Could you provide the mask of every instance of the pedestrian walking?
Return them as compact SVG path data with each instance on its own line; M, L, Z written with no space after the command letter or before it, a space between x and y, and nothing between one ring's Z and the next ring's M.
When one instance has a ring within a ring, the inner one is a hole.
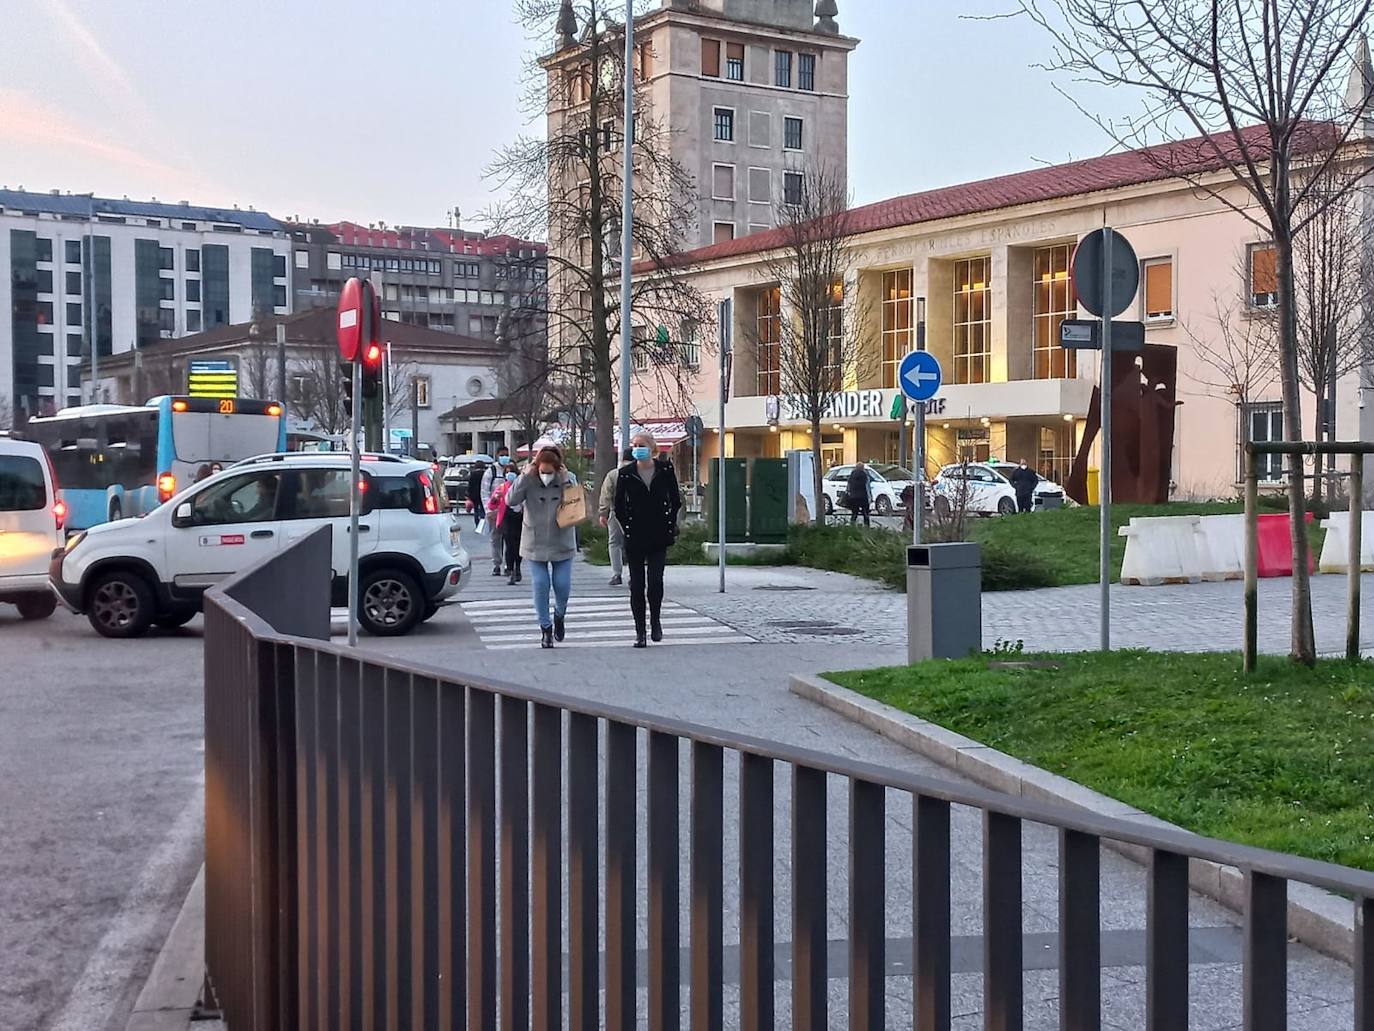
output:
M501 502L498 521L501 528L505 551L505 562L508 578L508 584L515 585L522 581L522 561L520 550L523 522L523 505L511 503L509 494L523 469L513 464L505 473L506 481L501 490Z
M1034 491L1039 482L1039 476L1029 468L1027 461L1023 458L1016 469L1010 475L1010 482L1016 494L1018 513L1027 513L1032 511Z
M657 456L657 445L652 433L641 431L632 435L631 460L619 470L615 489L614 512L624 531L624 550L630 573L631 605L636 634L634 648L646 647L646 614L649 635L654 642L662 641L661 609L664 592L664 572L667 549L676 541L682 500L677 479L671 463Z
M857 461L846 482L846 495L851 513L850 522L853 526L861 512L865 526L871 526L870 517L870 484L866 464L862 461Z
M482 511L488 522L493 567L492 576L503 576L504 542L500 527L494 521L491 506L491 495L498 484L504 481L505 472L511 461L508 448L502 445L497 452L494 463L489 466L484 474L479 492Z
M540 450L524 474L519 476L506 496L507 503L523 506L523 514L519 553L526 560L531 562L531 579L534 610L541 630L541 647L549 648L565 639L565 620L571 589L572 565L575 549L575 526L558 526L558 513L566 488L577 485L577 477L566 468L561 451L557 447L547 446ZM550 614L550 587L554 596L554 609Z
M613 469L604 477L598 500L598 508L600 525L608 530L608 552L613 574L609 582L609 586L621 586L623 582L624 548L624 535L623 528L615 515L614 508L615 492L619 471L618 467ZM628 447L621 453L622 461L628 464L632 459L632 449Z
M479 526L485 514L485 509L481 502L481 492L483 480L488 470L488 463L482 462L476 462L469 476L466 503L468 511L473 515L474 527Z

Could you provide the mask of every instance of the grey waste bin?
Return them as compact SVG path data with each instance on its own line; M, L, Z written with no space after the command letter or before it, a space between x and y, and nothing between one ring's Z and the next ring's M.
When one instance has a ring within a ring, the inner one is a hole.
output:
M979 544L959 542L909 546L907 550L908 660L914 662L935 658L962 658L982 649L981 607L981 560Z

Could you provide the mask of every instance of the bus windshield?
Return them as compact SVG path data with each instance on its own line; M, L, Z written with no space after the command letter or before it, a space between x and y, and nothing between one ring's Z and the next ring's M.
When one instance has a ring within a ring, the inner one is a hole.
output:
M228 463L278 450L280 418L276 416L243 414L223 415L217 413L188 411L173 413L171 417L173 441L176 460L192 465L211 462Z

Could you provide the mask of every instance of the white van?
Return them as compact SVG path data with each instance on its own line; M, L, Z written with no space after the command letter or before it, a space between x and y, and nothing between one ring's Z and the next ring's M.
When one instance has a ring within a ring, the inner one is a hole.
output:
M22 618L32 620L47 618L55 610L57 599L50 587L48 574L50 557L62 544L66 507L60 496L48 456L40 444L0 437L0 601L16 605Z

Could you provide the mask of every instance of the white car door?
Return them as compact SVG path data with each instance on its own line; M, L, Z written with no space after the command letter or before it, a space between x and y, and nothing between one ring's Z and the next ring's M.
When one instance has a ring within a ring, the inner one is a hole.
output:
M279 507L281 546L286 547L324 526L331 526L331 566L336 577L345 575L349 563L350 505L350 469L342 468L291 470L285 474L282 501ZM359 524L359 554L364 555L376 549L380 535L375 513L368 512L366 503Z
M185 518L174 516L167 543L168 571L172 582L179 587L192 589L206 587L275 553L279 545L279 523L276 512L283 475L279 469L247 472L221 480L199 491L188 500L191 510Z
M970 465L968 469L969 479L969 509L975 512L984 513L996 511L997 479L991 471L981 466Z

